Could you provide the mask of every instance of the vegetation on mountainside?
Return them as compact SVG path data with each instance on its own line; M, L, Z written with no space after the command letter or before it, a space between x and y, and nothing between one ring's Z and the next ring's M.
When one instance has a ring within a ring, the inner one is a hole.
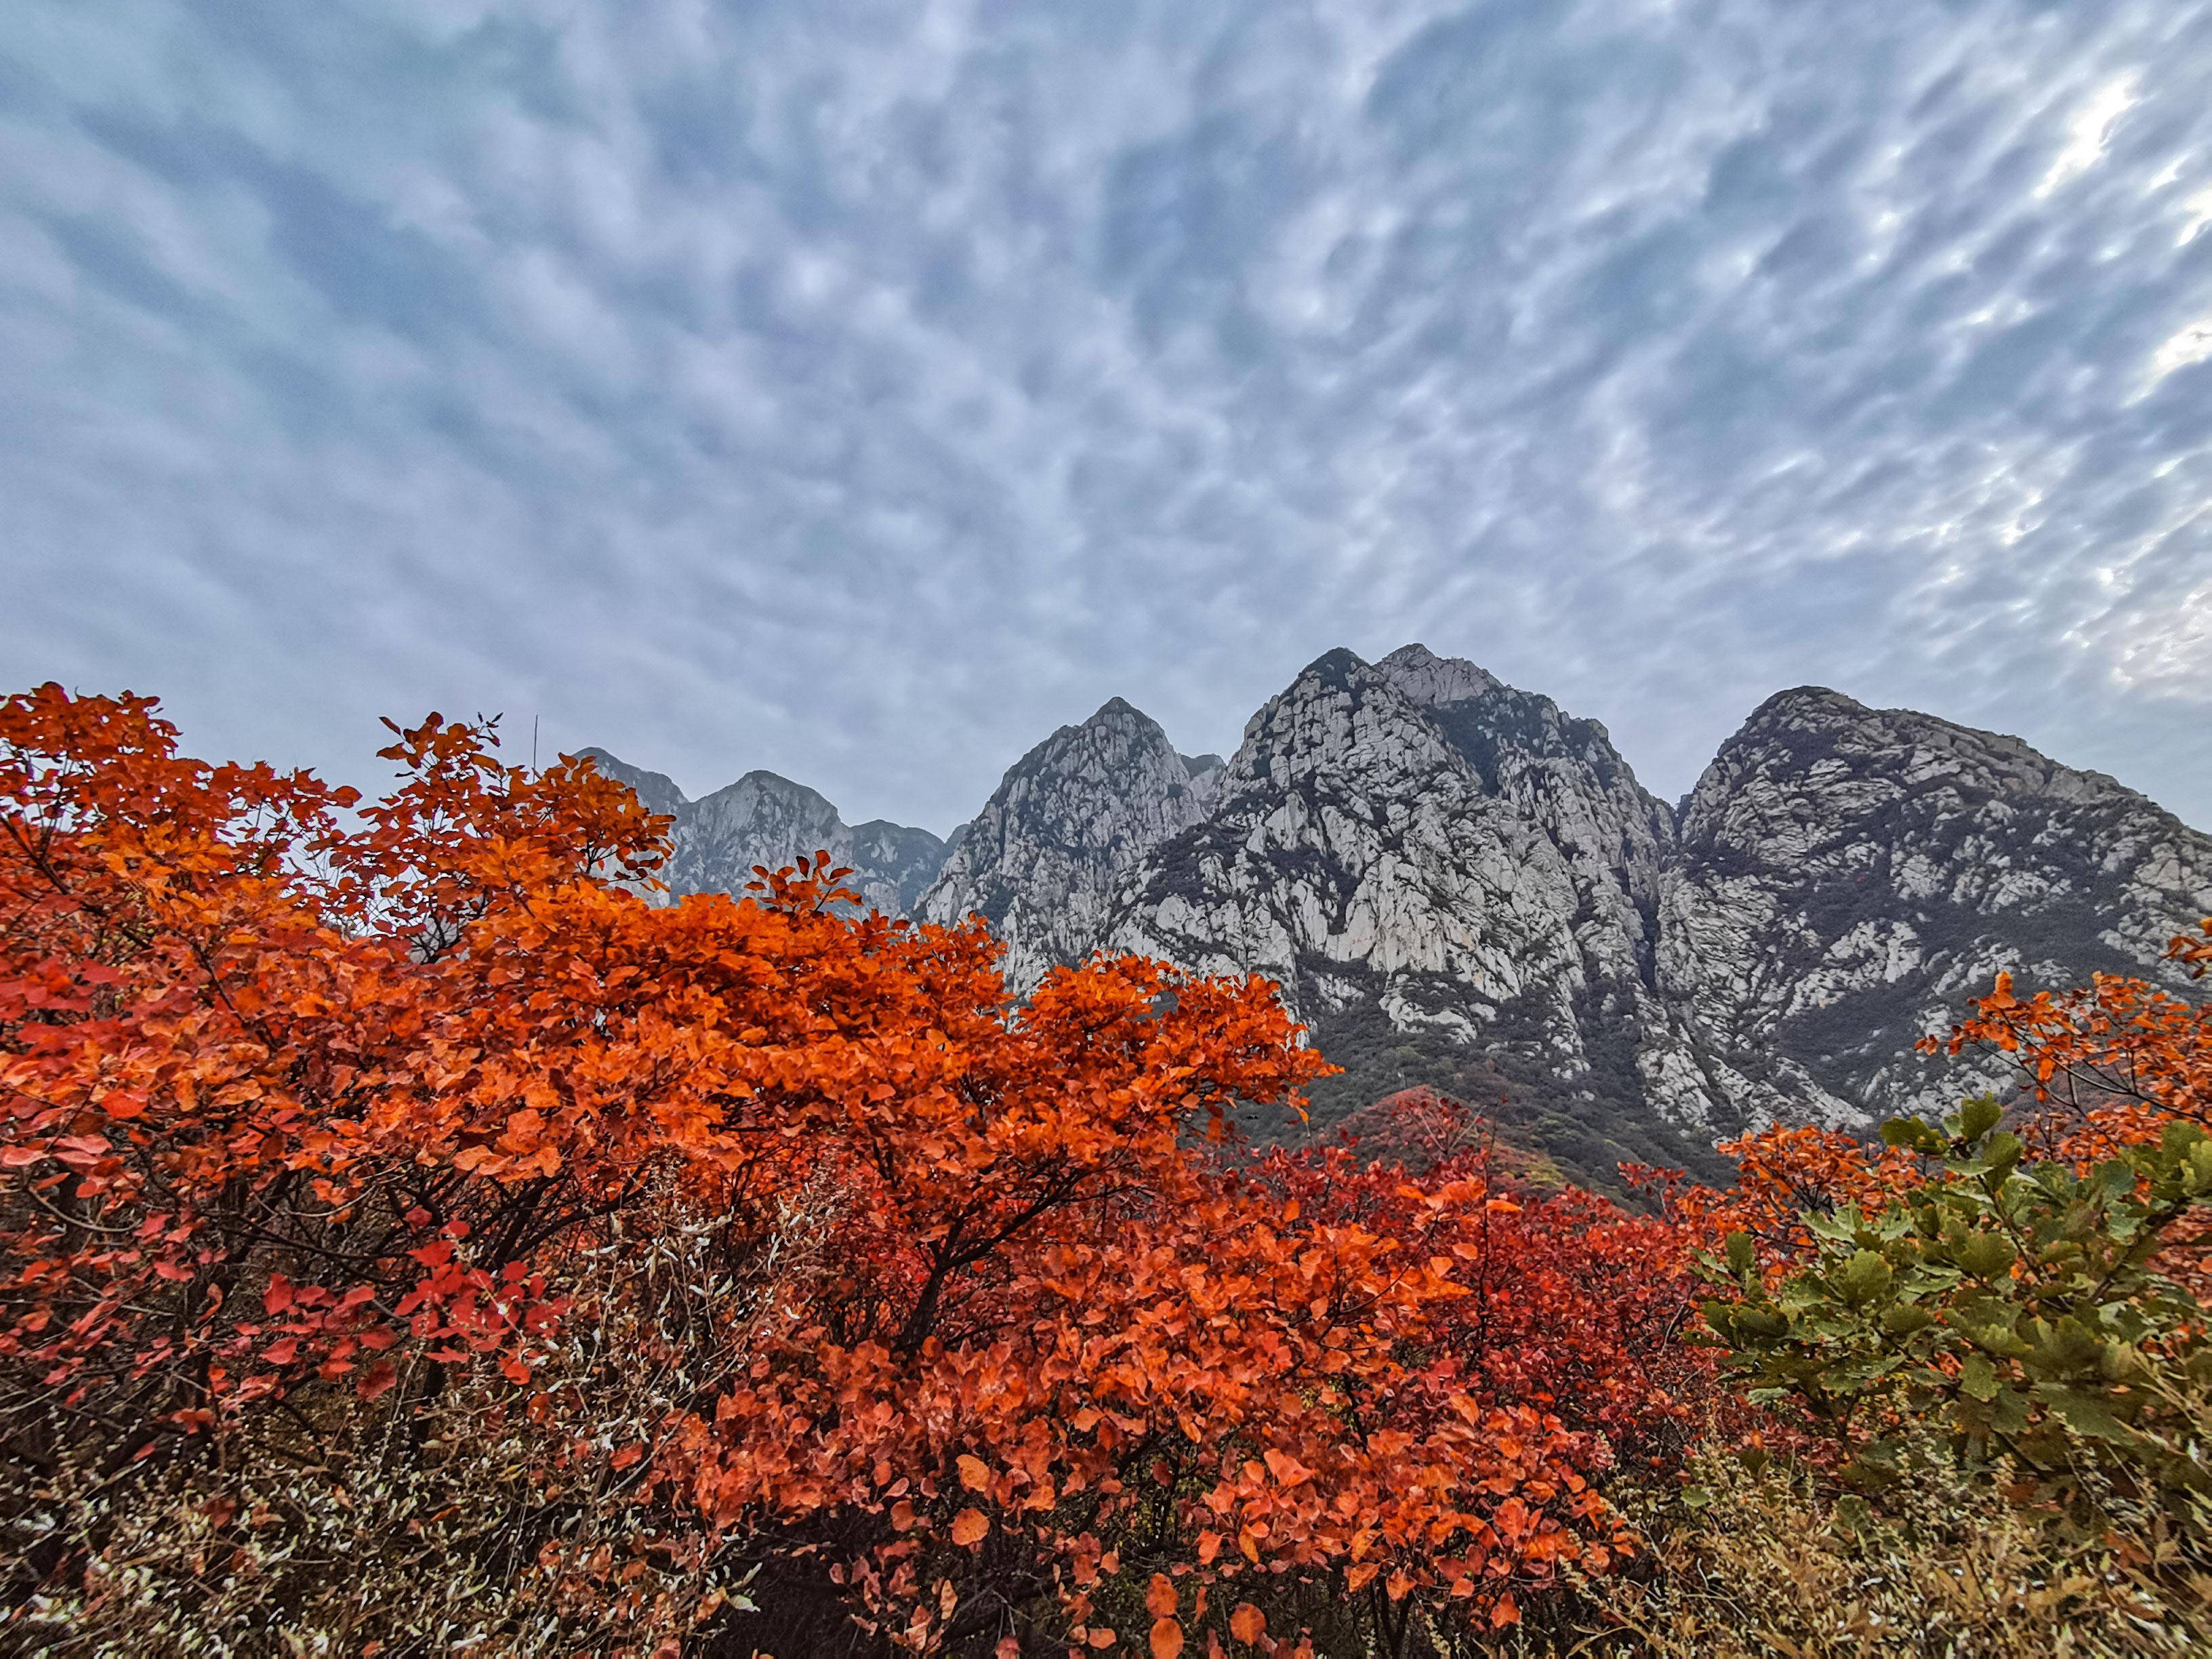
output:
M1648 1212L1530 1177L1449 1099L1419 1090L1352 1122L1354 1143L1224 1156L1238 1120L1297 1110L1328 1072L1262 981L1200 978L1130 957L1056 971L1024 1005L1006 999L988 933L856 916L826 858L660 908L642 902L666 825L583 761L537 773L500 763L489 729L430 719L384 750L402 779L378 801L297 775L187 761L148 700L70 697L52 685L0 702L0 1646L58 1653L1207 1654L2189 1651L2208 1634L2203 1241L2212 1178L2212 1021L2204 1007L2122 979L2021 1001L2002 983L1956 1036L2020 1060L2021 1100L1893 1128L1881 1148L1796 1129L1738 1142L1731 1187L1651 1175Z

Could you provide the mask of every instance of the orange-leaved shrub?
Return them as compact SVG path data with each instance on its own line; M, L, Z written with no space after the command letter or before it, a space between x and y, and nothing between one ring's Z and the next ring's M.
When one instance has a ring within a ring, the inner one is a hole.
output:
M1268 1620L1289 1587L1392 1609L1397 1632L1505 1628L1568 1567L1601 1572L1633 1544L1599 1491L1607 1424L1562 1399L1577 1361L1538 1380L1507 1376L1470 1321L1504 1202L1470 1170L1395 1182L1386 1211L1311 1205L1209 1157L1237 1103L1296 1102L1322 1066L1264 981L1207 979L1128 957L1061 971L1016 1006L982 927L924 927L860 914L825 856L760 878L756 896L644 902L668 826L580 761L537 772L501 763L488 728L430 719L383 750L401 781L375 801L299 775L190 761L148 699L73 697L50 685L0 703L0 1333L11 1622L97 1649L140 1632L186 1651L185 1585L227 1564L219 1612L248 1647L331 1639L289 1559L344 1558L341 1511L406 1562L362 1563L347 1640L390 1652L466 1640L518 1650L603 1579L611 1648L795 1650L854 1635L920 1651L1299 1645ZM131 1493L189 1506L191 1550L163 1555L132 1522ZM489 1587L469 1629L411 1571ZM793 1265L794 1214L834 1230Z

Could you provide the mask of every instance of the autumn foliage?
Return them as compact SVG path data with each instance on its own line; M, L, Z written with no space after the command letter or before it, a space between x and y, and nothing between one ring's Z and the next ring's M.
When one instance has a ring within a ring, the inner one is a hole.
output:
M57 1640L139 1605L213 1595L273 1650L303 1631L302 1589L252 1589L313 1526L336 1539L377 1505L416 1575L459 1573L489 1588L453 1613L484 1650L532 1650L531 1631L592 1629L595 1651L1437 1652L1559 1620L1576 1593L1643 1559L1621 1493L1668 1488L1731 1405L1697 1309L1729 1233L1750 1234L1776 1274L1814 1246L1808 1217L1888 1202L1924 1176L1923 1159L1811 1131L1777 1131L1738 1147L1745 1179L1725 1194L1670 1188L1664 1216L1528 1184L1453 1102L1406 1100L1366 1142L1251 1157L1235 1140L1234 1108L1292 1112L1324 1066L1267 985L1100 957L1012 1001L988 933L865 915L824 855L759 878L754 893L647 902L667 825L585 763L507 766L489 726L428 720L383 750L398 781L374 800L300 775L189 761L149 700L71 696L51 685L0 702L0 1394L7 1437L8 1621ZM2141 1139L2212 1104L2203 1009L2124 981L2069 997L1987 1000L1958 1037L2014 1053L2063 1156ZM173 1581L147 1576L120 1492L189 1504L190 1559ZM410 1626L406 1589L347 1636L365 1651L446 1650Z
M5 905L5 1323L0 1341L33 1469L91 1448L105 1471L242 1455L271 1417L426 1412L466 1379L496 1376L524 1413L560 1414L540 1380L567 1319L616 1311L575 1302L578 1265L610 1236L705 1230L708 1272L757 1275L793 1206L833 1210L837 1246L775 1291L717 1368L712 1328L653 1338L708 1352L690 1395L623 1444L570 1449L636 1472L630 1492L737 1551L791 1603L820 1594L902 1647L1101 1645L1140 1627L1157 1652L1194 1633L1267 1642L1255 1590L1286 1577L1493 1626L1570 1563L1601 1567L1632 1544L1589 1480L1606 1455L1547 1392L1499 1385L1461 1318L1504 1202L1467 1172L1391 1188L1380 1207L1295 1196L1209 1157L1233 1102L1295 1102L1319 1067L1263 982L1198 979L1130 958L1055 975L1022 1007L1009 1005L988 934L857 916L825 861L763 877L758 895L651 906L620 884L650 878L663 825L582 763L533 773L498 763L485 729L435 720L394 736L398 787L373 803L302 776L186 761L148 702L70 697L50 686L0 706L0 905ZM58 1545L46 1577L83 1570ZM1144 1619L1120 1592L1138 1574Z

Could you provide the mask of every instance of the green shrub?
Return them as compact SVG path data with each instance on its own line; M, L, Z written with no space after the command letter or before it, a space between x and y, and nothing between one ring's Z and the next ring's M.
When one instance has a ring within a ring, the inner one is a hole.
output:
M1755 1403L1797 1406L1847 1482L1875 1489L1896 1477L1904 1442L1928 1430L1947 1437L1952 1455L1973 1462L2000 1459L2035 1482L2039 1497L2070 1503L2081 1495L2084 1467L2146 1495L2212 1492L2198 1408L2212 1376L2202 1306L2162 1261L2185 1218L2201 1218L2212 1198L2212 1142L2193 1124L2169 1123L2157 1144L2136 1147L2083 1173L2059 1162L2027 1160L2020 1138L1998 1129L1996 1102L1982 1098L1937 1128L1912 1119L1886 1125L1885 1139L1928 1158L1930 1176L1917 1192L1871 1216L1848 1207L1807 1219L1814 1251L1778 1278L1761 1266L1747 1236L1729 1238L1728 1296L1705 1304L1707 1321L1729 1348L1728 1365Z

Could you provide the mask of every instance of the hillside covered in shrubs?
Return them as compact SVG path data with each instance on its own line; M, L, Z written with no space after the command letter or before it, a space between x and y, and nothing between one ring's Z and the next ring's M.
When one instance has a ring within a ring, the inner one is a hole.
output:
M1990 989L1949 1042L2010 1066L2012 1091L1885 1127L1881 1142L1784 1126L1727 1146L1733 1180L1630 1170L1626 1204L1543 1178L1450 1097L1414 1090L1352 1116L1337 1144L1288 1147L1242 1126L1296 1115L1330 1071L1262 979L1205 978L1131 955L1056 969L1016 1001L983 924L925 925L862 911L826 858L760 876L754 894L645 902L668 825L586 761L507 766L487 728L429 719L385 750L400 780L380 799L297 775L185 760L152 702L40 688L0 707L0 1650L61 1654L1215 1655L2195 1653L2212 1637L2212 1356L2203 1311L2212 1190L2212 1008L2130 979ZM2172 947L2183 964L2212 963L2212 922Z

